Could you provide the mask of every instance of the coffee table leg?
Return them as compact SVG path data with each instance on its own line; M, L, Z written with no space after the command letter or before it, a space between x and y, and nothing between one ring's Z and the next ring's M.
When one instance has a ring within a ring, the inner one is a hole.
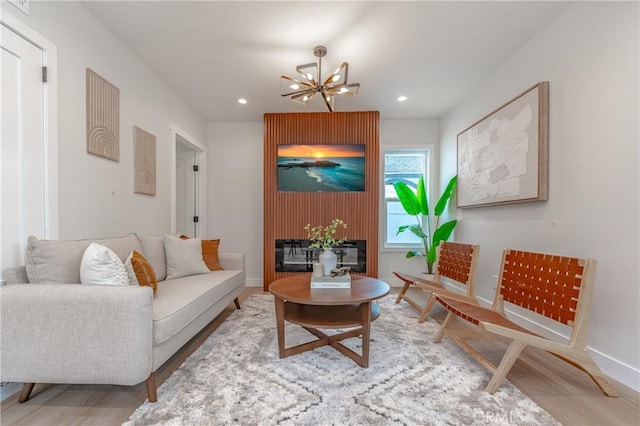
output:
M285 347L284 324L284 300L276 297L275 300L276 322L277 324L277 333L279 353L279 358L285 358Z
M371 321L371 302L365 302L360 305L360 309L362 321L362 359L361 366L367 369L369 360L370 333Z

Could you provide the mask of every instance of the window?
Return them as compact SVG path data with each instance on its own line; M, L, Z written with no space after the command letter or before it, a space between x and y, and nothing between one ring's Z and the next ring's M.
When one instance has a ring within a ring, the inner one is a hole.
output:
M384 149L383 165L384 169L384 190L382 226L383 230L383 242L384 248L402 248L421 247L421 240L409 231L397 234L398 228L402 225L416 224L416 217L406 214L396 194L393 183L397 181L403 181L411 188L415 190L420 176L424 174L425 186L428 192L431 186L430 163L430 148L421 148L401 149Z

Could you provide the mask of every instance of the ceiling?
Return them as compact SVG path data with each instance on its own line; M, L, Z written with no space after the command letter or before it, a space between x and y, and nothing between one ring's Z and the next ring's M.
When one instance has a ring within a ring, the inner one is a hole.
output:
M315 98L305 107L280 96L280 75L295 77L295 66L316 61L312 49L318 45L325 45L329 52L323 60L323 78L343 61L349 62L349 83L360 83L360 93L355 97L336 97L336 111L379 110L383 119L440 117L483 83L494 70L567 6L569 2L521 1L340 2L152 1L89 1L83 3L97 18L207 121L261 121L265 112L327 111L321 98ZM241 96L249 101L245 106L236 102ZM396 100L401 94L409 97L404 103Z

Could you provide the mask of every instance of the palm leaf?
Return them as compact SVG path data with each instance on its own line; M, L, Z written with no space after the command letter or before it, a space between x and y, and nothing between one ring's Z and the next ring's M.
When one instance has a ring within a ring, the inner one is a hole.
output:
M427 237L422 228L418 225L411 225L410 224L409 229L412 233L418 237L423 240L427 238Z
M433 239L432 243L427 252L426 259L427 257L427 262L432 263L436 262L437 252L436 250L439 245L441 241L445 241L449 239L457 223L457 220L452 220L443 224L434 232Z
M416 193L417 197L420 207L420 211L423 215L428 216L429 214L429 209L424 180L423 176L420 176L417 187L417 191Z
M398 181L393 183L394 188L403 207L407 214L413 215L417 215L421 212L420 203L415 193L410 189L406 183Z
M421 252L417 251L410 251L406 253L406 258L411 258L417 256L424 256Z
M457 182L457 176L453 176L445 189L435 207L434 212L435 216L440 216L443 212L452 194Z

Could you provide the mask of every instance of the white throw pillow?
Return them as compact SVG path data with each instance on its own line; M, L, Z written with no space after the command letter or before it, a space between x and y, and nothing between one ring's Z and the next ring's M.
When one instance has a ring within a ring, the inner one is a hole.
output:
M96 243L91 243L84 252L81 263L80 272L80 280L82 284L105 285L114 285L129 286L129 280L127 272L123 263L115 253L107 247Z
M202 252L202 243L200 238L181 239L172 235L164 234L164 242L167 265L167 280L192 275L208 273L210 271L203 259Z

